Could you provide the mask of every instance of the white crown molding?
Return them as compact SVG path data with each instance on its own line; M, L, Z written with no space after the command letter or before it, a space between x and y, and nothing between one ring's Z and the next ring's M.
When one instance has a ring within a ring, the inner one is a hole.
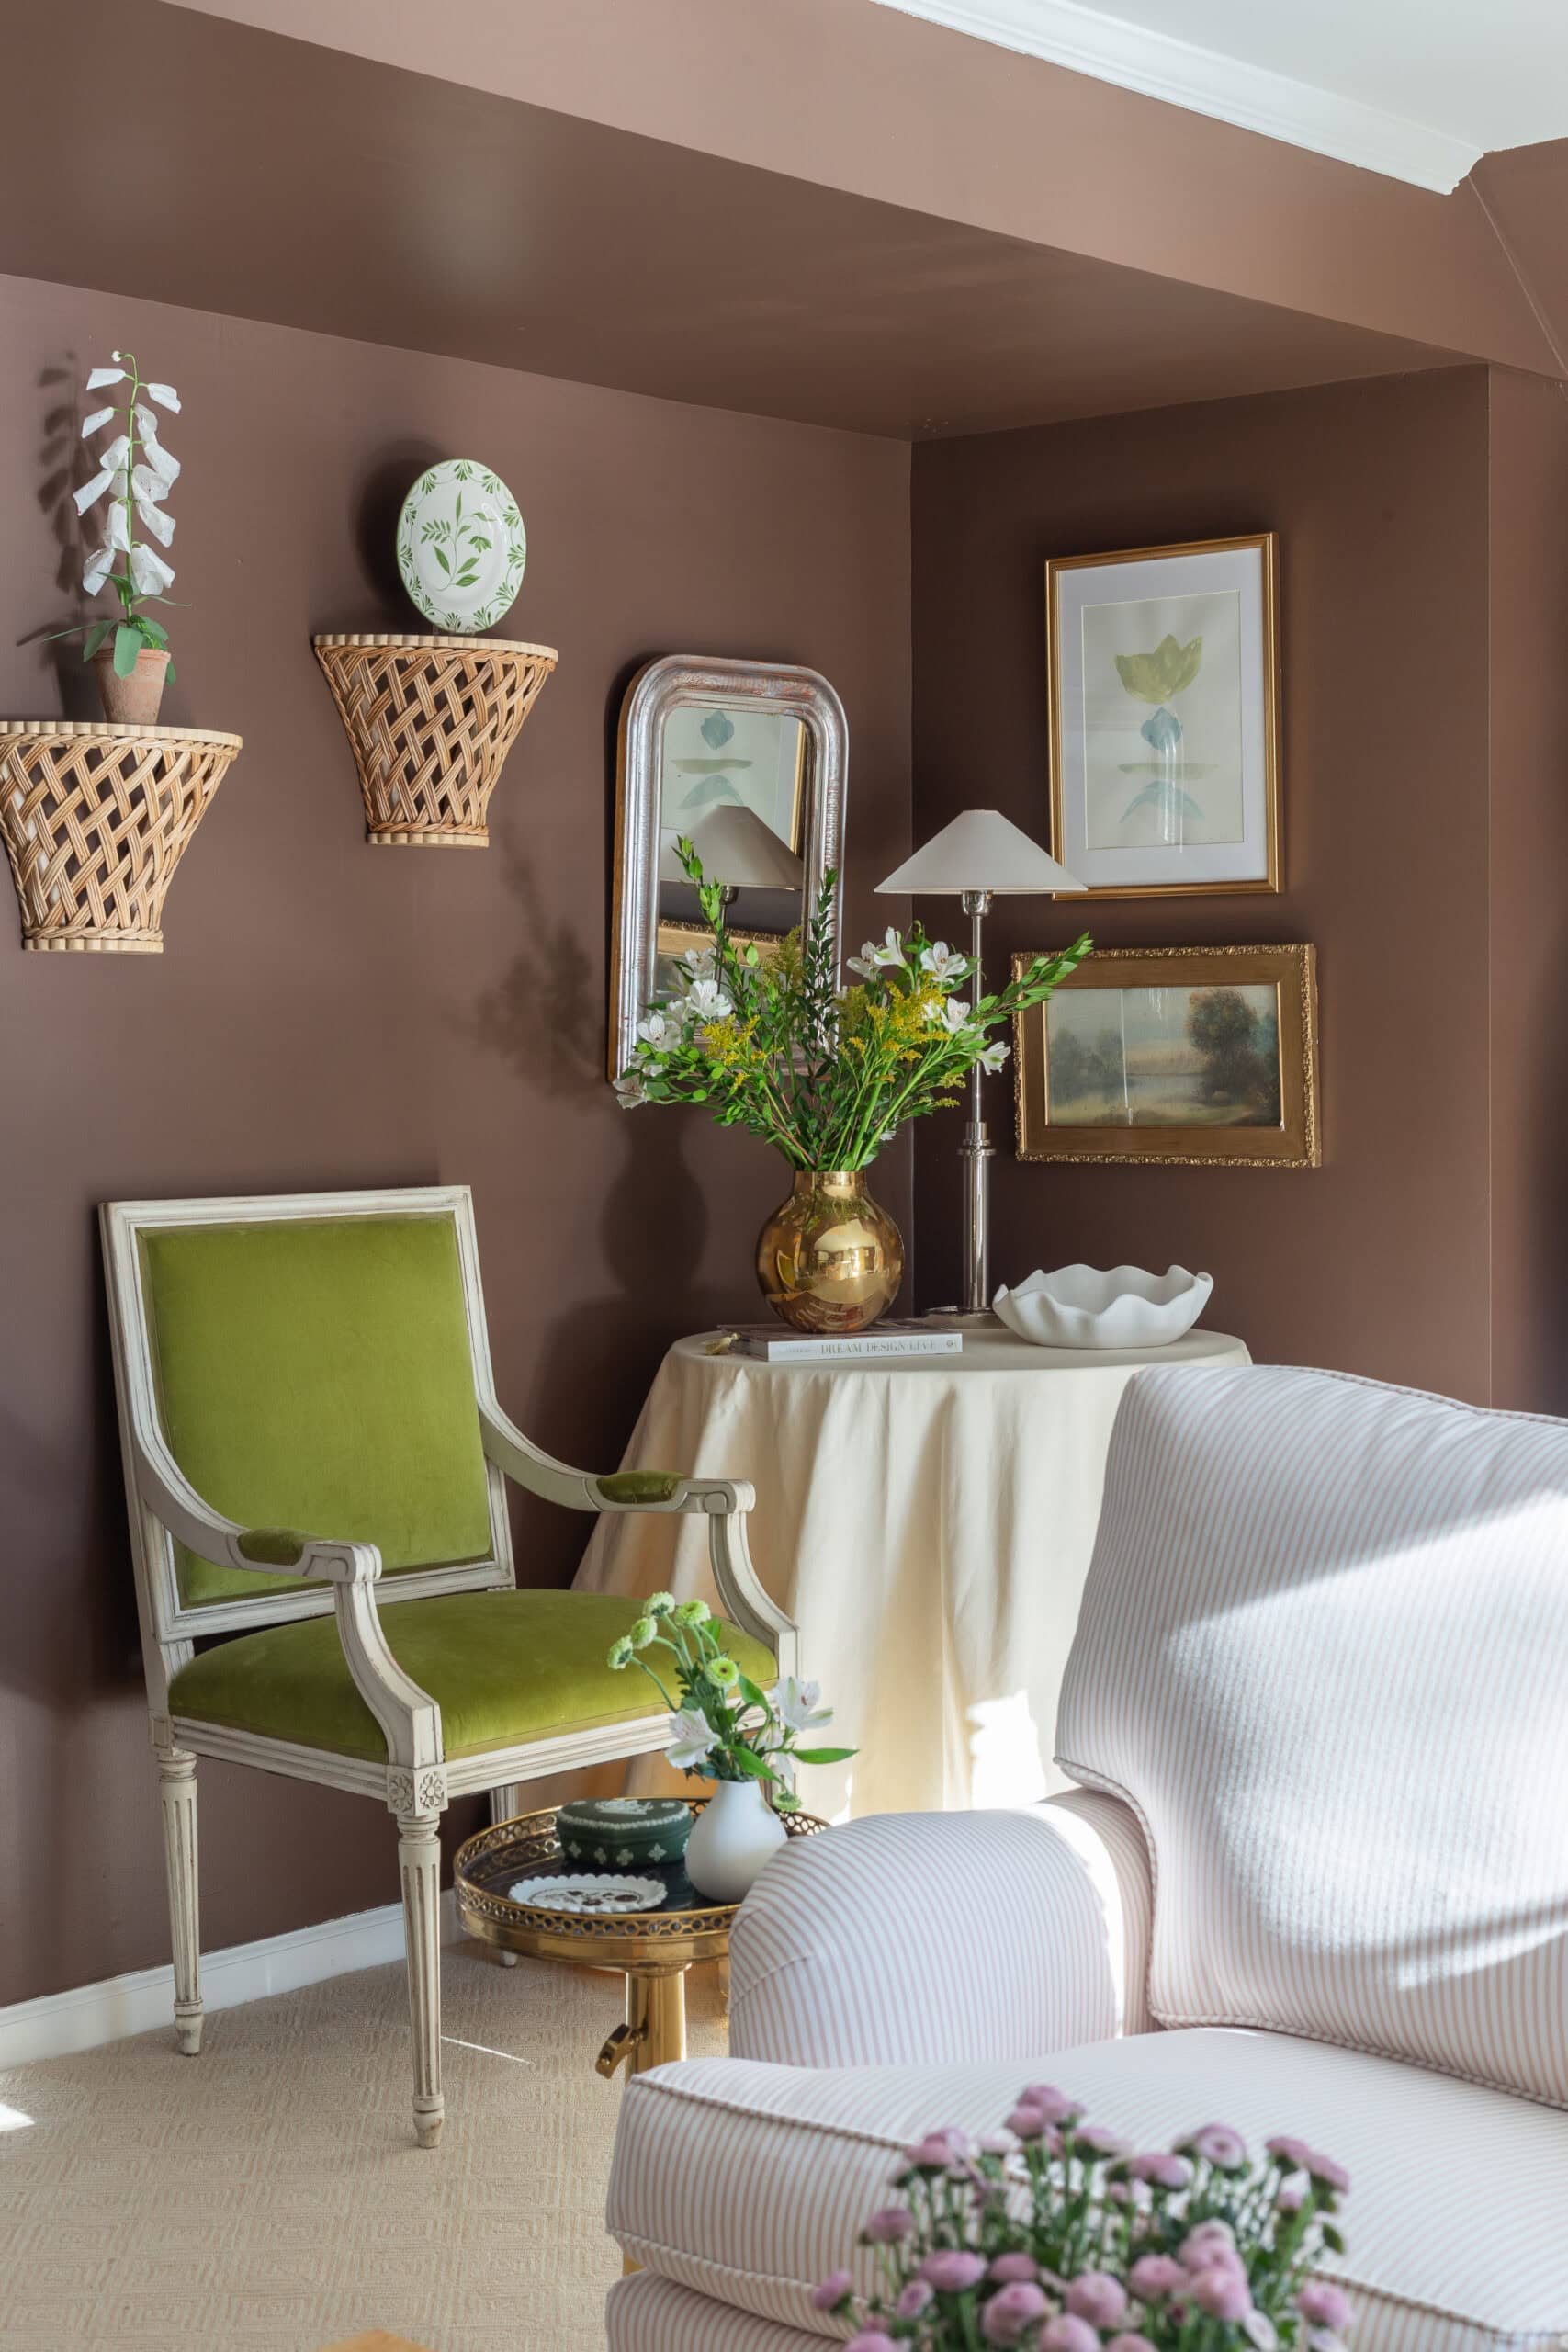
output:
M1476 143L1079 5L1077 0L876 0L876 4L1284 142L1439 193L1450 193L1469 174L1483 151Z
M202 1998L209 2013L404 1958L402 1905L391 1904L201 1956ZM0 2070L78 2052L143 2032L165 2028L174 2052L172 1966L149 1968L0 2008ZM450 1889L442 1901L442 1941L450 1945L461 1938Z

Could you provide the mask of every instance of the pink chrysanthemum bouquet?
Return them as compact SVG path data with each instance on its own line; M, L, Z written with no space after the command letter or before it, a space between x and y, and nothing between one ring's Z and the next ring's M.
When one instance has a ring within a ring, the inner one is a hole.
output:
M1314 2274L1324 2252L1344 2251L1334 2216L1348 2182L1341 2167L1298 2139L1275 2137L1258 2163L1230 2127L1209 2124L1167 2151L1139 2154L1084 2120L1081 2106L1050 2085L1022 2090L1004 2132L971 2146L961 2132L940 2130L906 2152L893 2182L902 2198L871 2216L860 2242L874 2251L879 2284L869 2298L857 2298L848 2270L826 2279L814 2294L818 2309L861 2322L848 2352L983 2352L989 2346L1024 2347L1024 2352L1341 2352L1353 2309L1340 2287Z

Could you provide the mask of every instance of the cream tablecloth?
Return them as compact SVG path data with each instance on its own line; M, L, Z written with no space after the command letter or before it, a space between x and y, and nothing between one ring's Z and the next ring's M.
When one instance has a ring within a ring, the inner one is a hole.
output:
M1065 1783L1050 1761L1057 1696L1094 1540L1111 1425L1124 1384L1147 1363L1237 1366L1250 1360L1240 1340L1201 1330L1161 1351L1089 1352L1040 1349L1004 1334L966 1335L961 1356L781 1364L707 1352L712 1334L682 1340L670 1349L650 1392L622 1465L749 1478L758 1492L750 1539L761 1577L801 1625L804 1668L837 1710L831 1740L861 1748L853 1765L802 1773L802 1795L821 1815L1026 1803ZM703 1521L630 1515L602 1518L575 1580L581 1590L714 1598Z

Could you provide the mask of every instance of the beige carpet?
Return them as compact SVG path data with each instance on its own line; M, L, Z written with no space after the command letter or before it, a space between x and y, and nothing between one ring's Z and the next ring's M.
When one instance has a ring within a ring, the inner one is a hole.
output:
M603 2227L604 2195L620 2087L592 2072L592 2057L621 2010L619 1982L525 1961L506 1972L461 1946L445 1953L446 2128L438 2152L417 2151L409 2129L406 1995L401 1966L377 1970L209 2017L202 2056L184 2061L161 2033L0 2075L0 2099L32 2120L0 2133L0 2346L11 2352L305 2352L376 2326L446 2352L602 2352L602 2298L621 2263ZM712 1969L688 1979L693 2055L721 2051L724 2032Z

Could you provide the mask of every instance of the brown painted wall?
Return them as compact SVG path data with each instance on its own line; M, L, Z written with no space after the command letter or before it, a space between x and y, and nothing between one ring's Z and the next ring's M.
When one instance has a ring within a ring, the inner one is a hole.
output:
M18 280L0 280L0 474L6 486L0 710L50 716L62 707L51 656L18 638L67 618L52 477L75 385L119 343L181 388L186 408L167 436L186 465L175 499L178 681L165 717L241 731L244 749L175 881L162 959L25 956L0 907L0 1162L6 1346L0 1367L2 1886L34 1893L6 1905L0 2003L162 1961L168 1945L92 1214L100 1198L463 1180L474 1187L501 1395L549 1449L594 1468L614 1464L666 1340L756 1302L748 1267L756 1227L784 1187L770 1154L681 1114L619 1114L603 1079L614 722L626 677L649 655L677 650L805 662L834 680L852 723L851 921L870 920L869 888L908 842L908 451L905 447ZM347 747L309 648L312 629L418 627L388 572L398 502L423 461L456 452L491 460L517 492L530 531L530 569L508 628L559 646L561 660L497 790L488 854L367 853ZM389 1826L365 1803L204 1765L204 1940L213 1948L394 1897ZM524 1581L564 1581L580 1555L585 1523L535 1505L518 1520ZM882 1189L907 1216L907 1171L892 1169Z
M1494 1182L1492 1233L1494 1404L1568 1412L1568 1338L1561 1305L1568 1281L1568 1235L1562 1209L1568 1166L1568 1035L1562 1011L1568 988L1568 667L1562 650L1568 603L1568 402L1558 387L1495 370L1490 377L1490 1090Z
M1012 1157L1007 1087L996 1084L995 1280L1069 1260L1203 1267L1217 1278L1212 1321L1243 1335L1258 1358L1343 1367L1484 1400L1490 1393L1488 1023L1486 1003L1488 394L1485 372L1467 369L922 447L914 463L915 838L923 839L963 805L994 805L1042 840L1049 826L1043 561L1047 558L1275 528L1281 537L1286 893L1282 896L1091 902L1002 901L988 928L998 972L1010 949L1065 941L1085 922L1107 945L1313 940L1319 950L1326 1165L1318 1171L1025 1166ZM951 1294L956 1278L958 1198L953 1135L931 1122L917 1138L920 1300Z

